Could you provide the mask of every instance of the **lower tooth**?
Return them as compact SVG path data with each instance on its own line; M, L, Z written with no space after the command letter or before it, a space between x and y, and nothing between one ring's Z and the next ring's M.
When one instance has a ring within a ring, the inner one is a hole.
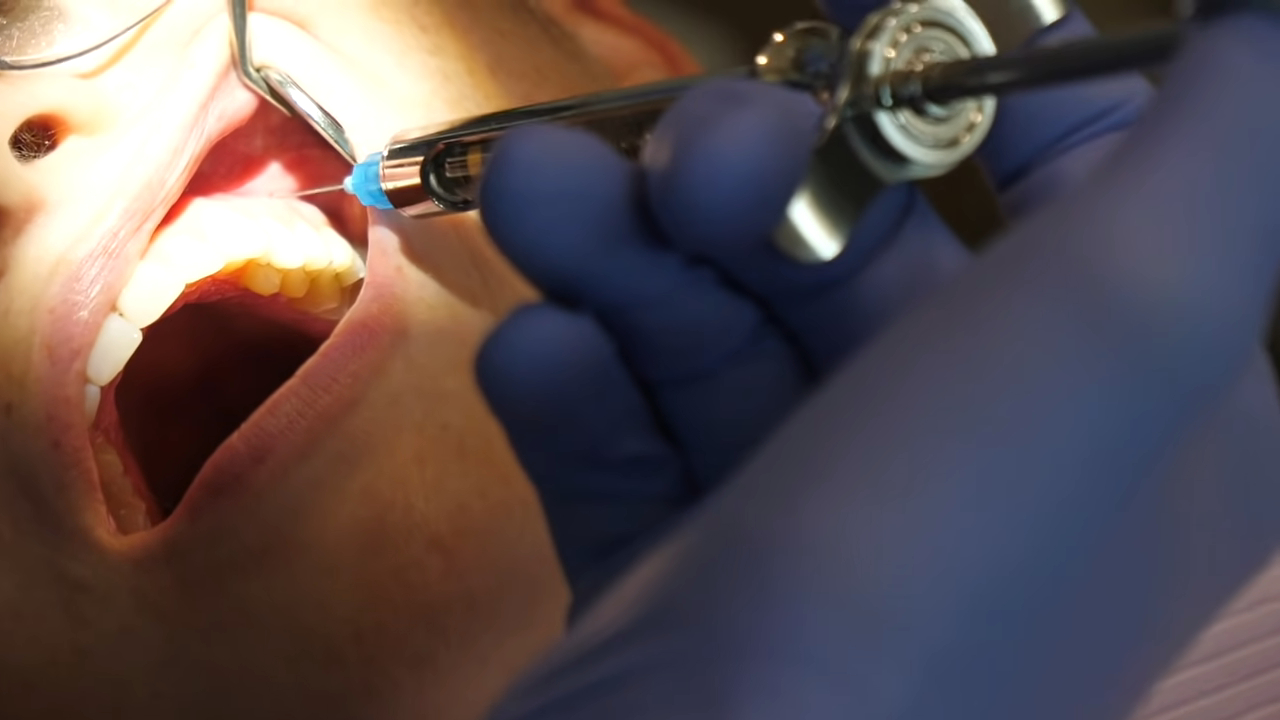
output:
M96 418L97 413L101 400L101 396L102 388L91 383L85 384L84 402L84 406L87 422L92 423Z
M94 440L94 453L105 505L118 530L123 534L130 534L151 528L151 524L145 503L140 499L115 450L101 440Z

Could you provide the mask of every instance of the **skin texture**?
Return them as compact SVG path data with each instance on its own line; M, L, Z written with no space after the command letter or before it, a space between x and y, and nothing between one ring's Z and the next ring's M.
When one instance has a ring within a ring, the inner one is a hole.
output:
M533 293L493 250L474 217L418 224L380 218L371 233L370 271L385 278L377 367L350 378L361 390L323 428L244 478L244 487L181 524L123 537L108 523L94 479L72 467L64 450L85 438L52 432L46 415L48 330L41 321L64 295L68 278L95 260L106 222L151 169L122 162L195 96L190 87L226 70L230 52L225 1L187 0L174 3L136 34L93 56L37 73L0 74L0 127L7 136L27 118L50 113L65 125L60 148L42 161L22 165L0 154L0 580L0 717L464 718L479 715L516 672L559 635L568 597L536 499L474 383L472 369L478 345L497 319ZM489 0L466 2L269 0L252 5L257 60L283 68L342 121L362 154L399 129L690 70L689 60L669 41L616 2L556 2L537 18L524 3ZM77 293L116 293L120 282L89 274ZM102 315L84 320L84 332L96 332Z

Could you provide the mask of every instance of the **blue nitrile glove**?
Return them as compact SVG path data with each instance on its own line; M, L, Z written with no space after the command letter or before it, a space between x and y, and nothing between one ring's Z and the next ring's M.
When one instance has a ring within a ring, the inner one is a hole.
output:
M1253 15L1226 18L1199 34L1169 76L1167 95L1115 156L1103 158L1143 92L1129 80L1045 92L1008 102L985 156L1017 224L980 262L969 259L912 190L892 190L860 228L849 256L829 268L796 268L771 255L766 237L797 177L812 115L803 100L773 89L726 84L696 92L674 111L658 133L670 161L641 173L586 137L548 128L521 133L500 147L485 192L486 219L503 249L553 300L514 316L491 341L479 362L482 383L544 499L569 572L579 588L714 487L820 376L826 384L729 483L722 484L578 620L564 645L497 711L500 718L1072 718L1119 718L1194 631L1276 546L1280 420L1273 377L1257 348L1280 270L1280 137L1272 127L1280 111L1280 20Z
M601 143L569 131L542 127L517 134L499 148L484 187L484 218L502 249L552 300L518 313L493 337L480 361L481 382L541 495L579 605L697 499L723 479L834 365L909 306L970 265L971 257L914 186L894 187L872 206L845 256L828 267L798 267L782 257L767 239L804 170L817 128L817 106L800 93L740 81L703 88L677 105L655 133L647 172L624 162ZM1005 102L982 158L1001 191L1014 220L1075 184L1110 150L1151 94L1145 80L1132 76L1028 94ZM1075 15L1039 40L1048 43L1093 32L1084 18ZM876 4L843 2L845 17L857 5L859 18Z

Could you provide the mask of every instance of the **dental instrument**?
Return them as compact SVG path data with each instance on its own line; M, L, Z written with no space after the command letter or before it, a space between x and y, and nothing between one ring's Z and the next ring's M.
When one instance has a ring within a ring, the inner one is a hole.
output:
M341 185L303 190L292 198L344 191L365 205L418 218L478 210L478 188L495 142L510 130L529 124L558 123L586 129L612 143L626 157L637 159L658 119L682 94L713 77L755 78L811 92L824 108L823 135L806 178L793 197L773 242L784 255L800 263L825 263L840 255L862 210L885 186L943 176L971 157L986 138L994 122L999 94L1159 65L1172 57L1182 43L1179 27L1129 37L1092 39L1029 51L1016 49L1032 33L1067 15L1067 3L1056 0L1029 0L1028 11L995 13L988 0L892 0L850 34L831 22L805 21L774 33L749 67L714 76L703 75L538 104L396 134L384 148L359 161ZM989 26L972 6L985 4L992 18Z
M301 118L347 160L355 165L356 155L343 126L322 106L307 93L286 73L274 67L257 65L253 62L248 29L248 0L228 0L228 7L232 25L232 37L236 71L244 83L285 114Z
M346 190L351 193L351 190L348 190L349 182L345 182L341 184L325 187L317 188L289 194L284 197L297 198L306 197L321 194L325 194L342 190Z
M1049 84L1150 67L1168 61L1180 46L1182 34L1178 27L1128 37L1091 39L1035 50L993 55L989 37L964 2L896 3L873 17L849 39L833 25L810 21L774 34L769 45L757 56L754 68L732 72L727 76L754 77L810 90L828 106L828 127L842 126L858 158L886 183L941 175L967 157L985 135L994 113L994 96ZM587 129L612 142L624 154L635 159L661 113L690 88L707 80L707 75L589 95L490 114L436 128L399 133L383 150L358 163L343 184L303 191L299 197L343 190L370 208L394 209L414 218L476 210L478 185L494 142L510 129L533 123L564 123ZM906 63L893 63L903 48L914 54ZM931 29L935 33L912 46L910 35L926 36ZM887 139L891 147L887 154L881 147Z

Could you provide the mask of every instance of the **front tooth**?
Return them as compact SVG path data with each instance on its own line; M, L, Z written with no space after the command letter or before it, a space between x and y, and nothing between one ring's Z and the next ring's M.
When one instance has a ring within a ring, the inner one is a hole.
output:
M307 257L304 268L313 275L329 267L333 263L327 235L337 236L324 214L317 208L307 203L297 203L295 209L304 224L300 229Z
M135 270L132 277L117 300L116 307L120 314L138 328L145 328L158 320L183 292L185 283L167 264L151 257L144 257Z
M275 267L284 270L290 270L303 268L307 261L308 255L306 244L301 236L304 229L300 227L296 228L278 225L269 241L265 257L266 261Z
M335 232L321 233L324 240L329 249L331 260L331 266L335 272L339 272L350 267L355 257L355 252L347 241Z
M326 230L318 231L307 245L308 257L302 269L313 275L323 274L331 268L332 262L332 254L327 243L323 237ZM332 229L326 232L333 233Z
M84 406L87 422L92 423L96 418L97 412L100 405L102 388L97 385L90 383L86 383L84 397Z
M170 227L158 235L148 253L162 259L174 273L176 277L187 285L217 274L225 265L223 254L190 223L185 223L179 227Z
M241 277L241 285L260 295L267 296L280 292L283 277L281 271L271 266L258 262L253 262L248 265Z
M86 371L86 376L90 383L102 387L108 385L123 369L142 341L142 333L139 328L117 313L111 313L107 318L89 355Z
M227 212L222 215L223 219L214 234L221 248L226 265L233 267L261 257L267 252L267 244L263 232L263 224L236 212Z

